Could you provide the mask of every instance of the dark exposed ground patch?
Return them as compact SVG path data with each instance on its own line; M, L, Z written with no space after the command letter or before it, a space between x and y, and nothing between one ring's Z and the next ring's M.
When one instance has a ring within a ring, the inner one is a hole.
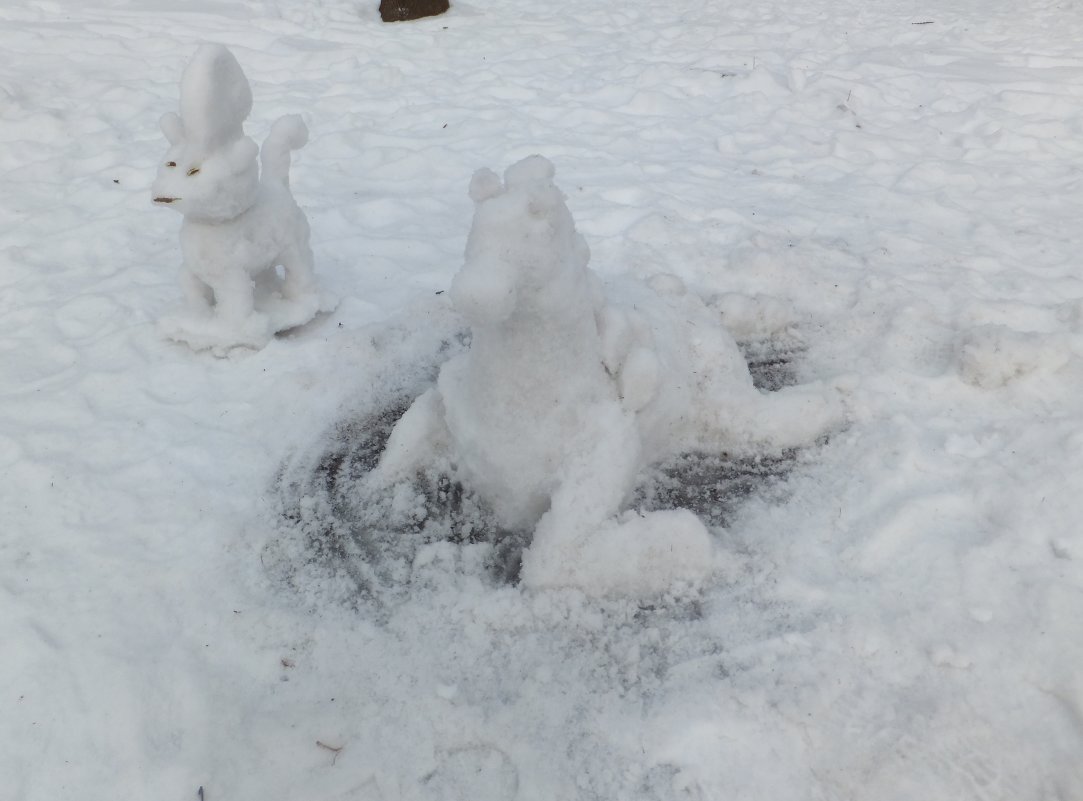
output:
M450 6L448 0L381 0L379 7L379 11L382 21L389 22L409 21L442 14L448 11Z
M747 363L755 386L762 391L772 392L797 383L797 367L805 348L803 342L795 335L787 331L776 336L745 340L738 343Z
M693 510L709 527L726 526L742 502L758 491L762 491L785 477L795 462L797 451L790 450L774 455L740 456L723 453L692 452L683 454L648 468L641 477L633 496L632 506L643 511L683 508Z

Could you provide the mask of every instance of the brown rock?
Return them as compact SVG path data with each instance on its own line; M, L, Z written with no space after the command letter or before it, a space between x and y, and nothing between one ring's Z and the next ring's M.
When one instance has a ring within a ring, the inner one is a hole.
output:
M382 20L386 22L404 21L442 14L449 9L449 0L381 0L379 10Z

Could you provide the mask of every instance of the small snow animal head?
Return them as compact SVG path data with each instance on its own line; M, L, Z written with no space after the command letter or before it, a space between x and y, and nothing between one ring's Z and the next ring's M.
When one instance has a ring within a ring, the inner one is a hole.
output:
M520 304L544 304L548 297L559 298L582 277L589 261L589 248L576 230L562 193L554 184L555 168L546 158L534 155L507 168L503 183L491 170L483 169L474 174L470 187L470 195L477 205L467 245L464 265L453 281L451 295L454 306L473 323L498 323L507 319Z
M161 128L171 145L160 165L152 190L154 202L174 208L185 216L199 221L220 222L235 218L254 204L259 178L257 145L243 133L243 123L251 110L252 96L248 81L232 53L222 45L205 44L197 52L183 74L180 90L180 115L168 113L161 118Z

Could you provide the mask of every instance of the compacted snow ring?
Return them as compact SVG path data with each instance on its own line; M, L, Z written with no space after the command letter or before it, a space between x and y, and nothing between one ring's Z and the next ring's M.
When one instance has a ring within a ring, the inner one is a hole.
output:
M433 351L423 352L407 337L389 348L383 373L414 378L401 385L382 385L380 395L364 400L363 409L333 424L312 449L303 450L282 467L274 485L281 532L263 554L272 574L304 596L312 585L325 585L331 577L339 601L383 615L387 606L409 599L415 560L425 547L442 541L474 550L473 560L466 560L496 584L518 582L522 551L530 545L531 531L503 529L482 500L449 475L445 465L430 464L392 490L365 481L377 466L392 429L416 398L433 384L439 364L469 345L469 333L455 327L454 318L437 318L447 326ZM638 479L628 508L644 511L689 509L712 527L726 526L746 500L758 492L769 492L793 468L799 453L793 448L778 454L743 455L698 451L686 452L647 467ZM742 344L743 352L754 355L750 367L756 385L767 390L793 383L796 340L792 334ZM428 343L440 328L432 324L427 331Z

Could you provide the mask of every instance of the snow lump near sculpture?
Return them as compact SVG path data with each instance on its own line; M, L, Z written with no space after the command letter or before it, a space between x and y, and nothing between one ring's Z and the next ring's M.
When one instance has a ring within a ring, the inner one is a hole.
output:
M374 477L388 485L407 480L424 465L442 459L451 473L489 506L502 529L534 530L531 545L523 556L521 579L529 587L575 586L591 594L652 594L679 582L700 580L713 569L712 539L700 519L686 509L641 513L625 508L637 477L647 464L687 451L760 448L776 450L812 441L838 418L831 392L812 385L766 396L756 391L735 340L720 326L718 316L671 275L658 278L649 287L632 281L604 288L588 265L590 253L554 180L554 167L536 155L509 167L503 181L489 169L476 172L469 192L477 205L462 267L451 286L451 301L471 327L471 347L442 365L436 385L417 399L393 430Z
M170 144L152 188L154 203L176 209L184 218L180 234L183 263L180 277L187 297L187 309L160 322L163 334L196 348L223 352L234 346L263 347L275 333L311 321L324 304L315 282L307 219L292 196L289 185L290 151L301 147L307 142L308 130L298 115L283 116L274 123L261 149L244 133L243 124L252 109L252 93L247 79L233 54L222 45L204 44L185 69L180 86L180 114L169 112L161 118L161 128Z

